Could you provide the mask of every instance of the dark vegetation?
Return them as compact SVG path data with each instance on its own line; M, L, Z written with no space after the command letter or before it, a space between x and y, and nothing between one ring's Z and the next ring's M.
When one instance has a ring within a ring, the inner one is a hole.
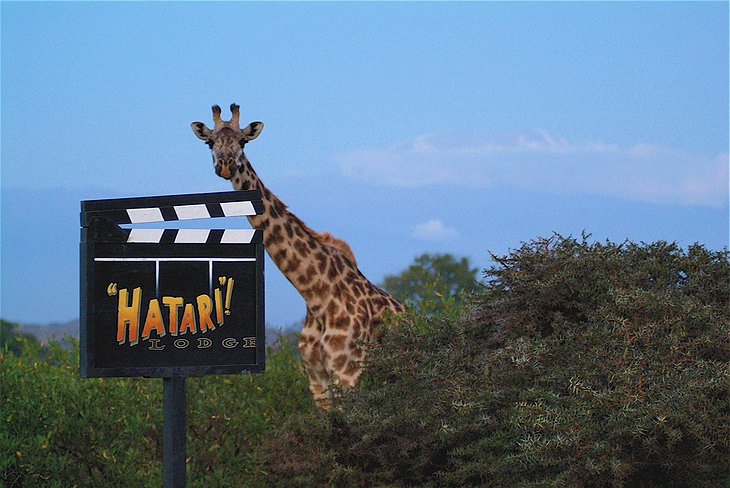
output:
M288 339L269 349L267 373L259 376L222 376L188 380L188 486L471 486L526 487L549 486L703 487L730 486L728 397L730 346L730 264L727 251L711 252L698 244L682 250L673 244L598 243L556 236L531 242L503 257L494 256L495 265L485 272L485 283L458 299L432 290L412 295L413 309L390 323L378 349L371 355L361 389L341 396L330 414L316 414L296 362L296 346ZM0 368L0 472L4 486L161 486L161 381L142 379L79 380L77 354L53 345L43 348L3 328ZM435 262L430 259L420 263L425 269Z

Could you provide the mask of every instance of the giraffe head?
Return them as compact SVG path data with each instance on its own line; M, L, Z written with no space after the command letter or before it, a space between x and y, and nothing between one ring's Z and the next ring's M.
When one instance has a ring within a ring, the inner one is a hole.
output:
M221 120L221 108L217 105L212 106L214 125L213 131L201 122L193 122L191 126L193 131L198 138L202 140L211 148L216 174L226 179L231 179L242 169L244 162L243 148L246 143L257 138L263 128L263 122L253 122L244 128L239 128L239 106L234 103L230 107L232 117L230 121Z

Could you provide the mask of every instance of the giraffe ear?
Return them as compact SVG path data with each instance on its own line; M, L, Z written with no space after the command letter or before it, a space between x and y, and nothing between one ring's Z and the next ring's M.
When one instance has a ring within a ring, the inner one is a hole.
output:
M256 139L262 131L264 126L263 122L256 121L251 123L242 130L242 142L247 142Z
M211 130L205 126L205 124L201 122L194 122L190 124L195 135L200 139L207 142L211 134Z

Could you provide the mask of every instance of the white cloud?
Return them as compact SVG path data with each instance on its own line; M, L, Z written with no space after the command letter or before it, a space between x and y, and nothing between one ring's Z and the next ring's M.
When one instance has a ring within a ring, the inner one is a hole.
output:
M446 241L456 239L458 236L458 232L455 228L446 226L441 220L436 219L432 219L415 226L413 232L413 236L419 239L431 241Z
M728 203L728 153L711 156L693 154L671 148L642 143L629 147L598 142L574 143L542 129L519 134L503 136L485 135L423 135L388 148L374 148L350 152L338 158L343 173L351 177L399 187L418 187L436 185L479 187L504 186L553 192L604 195L658 203L673 203L720 207Z

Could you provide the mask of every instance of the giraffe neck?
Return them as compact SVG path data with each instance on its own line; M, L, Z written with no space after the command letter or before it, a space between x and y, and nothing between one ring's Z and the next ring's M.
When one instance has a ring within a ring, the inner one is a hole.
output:
M288 210L286 205L269 190L258 177L247 158L243 156L241 169L231 180L234 190L257 190L261 192L264 210L261 215L249 216L248 219L253 228L264 230L264 247L276 265L303 297L310 307L321 305L330 289L330 283L343 272L352 271L359 276L358 268L346 258L343 252L323 243L318 234L305 225L298 217Z

